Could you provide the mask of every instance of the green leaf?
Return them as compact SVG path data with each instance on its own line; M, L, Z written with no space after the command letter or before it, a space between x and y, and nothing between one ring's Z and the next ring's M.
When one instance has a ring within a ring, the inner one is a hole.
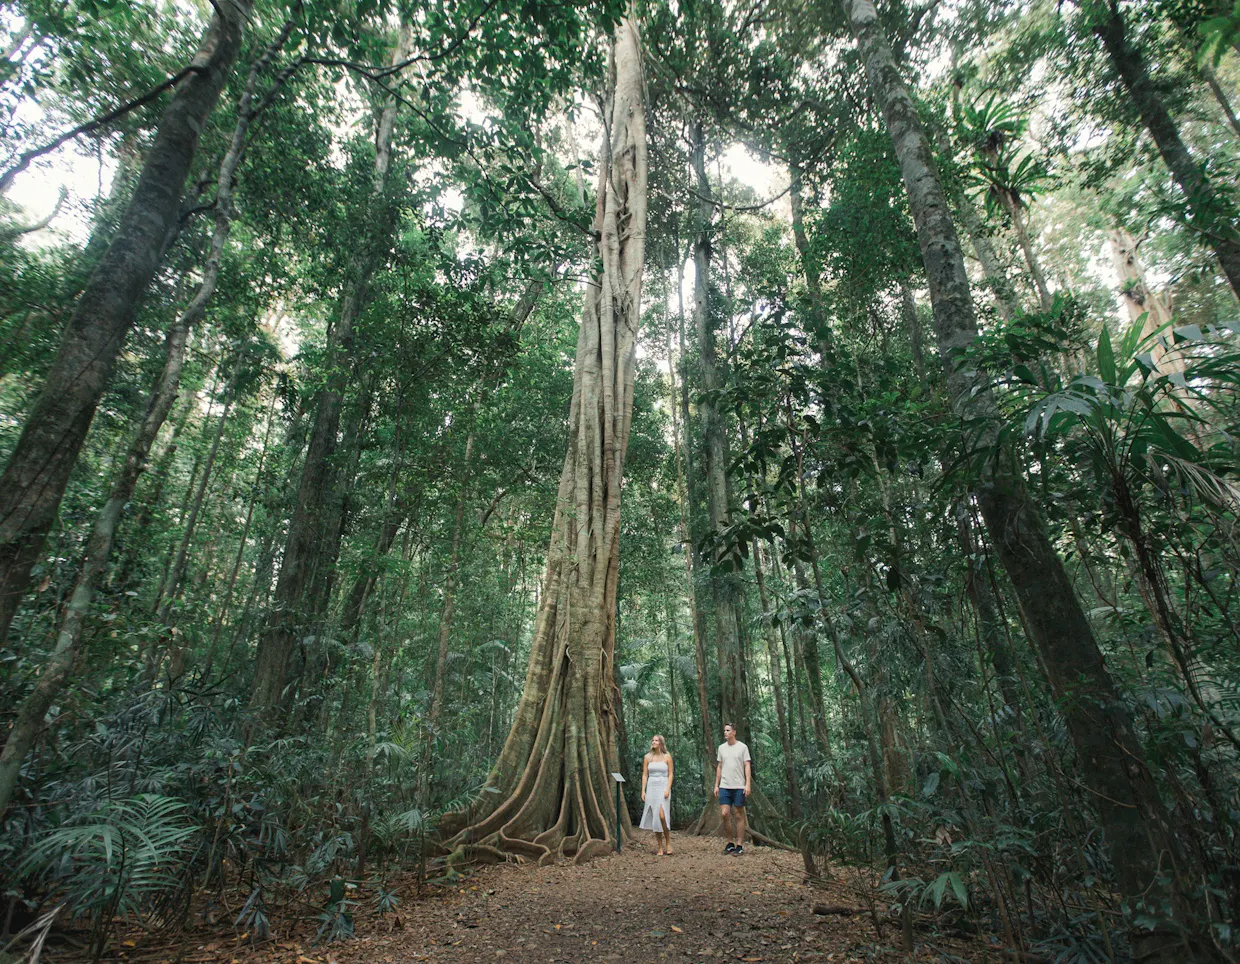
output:
M952 871L948 876L955 895L962 908L967 909L968 904L966 887L958 872Z
M1102 379L1111 384L1117 384L1117 374L1114 354L1108 329L1104 323L1099 338L1097 348L1098 369Z

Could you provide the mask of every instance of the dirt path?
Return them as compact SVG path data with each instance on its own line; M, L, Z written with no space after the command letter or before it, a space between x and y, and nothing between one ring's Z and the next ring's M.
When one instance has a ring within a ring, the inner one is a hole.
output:
M721 839L673 835L674 856L657 858L645 834L621 855L612 855L581 866L540 867L515 863L485 868L455 885L417 901L399 881L392 881L401 899L397 913L380 918L374 914L373 894L356 894L356 937L328 944L316 944L317 911L308 903L299 922L280 916L272 923L279 937L254 947L245 933L227 932L229 920L198 920L170 944L140 939L123 942L118 959L133 964L474 964L574 964L578 962L745 962L909 961L899 947L899 928L886 922L881 940L865 902L844 884L806 887L799 854L767 848L748 848L742 857L724 856ZM975 962L1003 960L999 944L984 935L966 940L942 937L925 918L916 960ZM55 963L82 960L81 955L48 954Z
M561 962L752 961L830 961L865 960L888 956L878 944L871 918L852 894L803 886L799 855L765 848L747 848L743 857L723 856L719 839L673 836L674 856L659 858L647 848L645 839L624 852L580 866L505 865L485 869L449 895L402 907L402 929L362 935L352 942L304 951L304 960L353 964L404 964L417 961L522 964ZM982 946L936 941L934 957L944 950L959 957L982 959ZM814 904L852 908L855 912L815 915ZM884 928L885 941L899 941L894 927ZM892 960L905 956L889 950Z

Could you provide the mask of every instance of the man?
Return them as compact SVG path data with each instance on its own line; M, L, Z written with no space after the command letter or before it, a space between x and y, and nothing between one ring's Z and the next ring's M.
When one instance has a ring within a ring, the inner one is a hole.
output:
M748 746L737 739L734 724L729 723L724 726L725 742L718 747L715 786L726 836L730 838L724 850L725 854L742 855L746 820L745 812L746 798L751 790L751 758Z

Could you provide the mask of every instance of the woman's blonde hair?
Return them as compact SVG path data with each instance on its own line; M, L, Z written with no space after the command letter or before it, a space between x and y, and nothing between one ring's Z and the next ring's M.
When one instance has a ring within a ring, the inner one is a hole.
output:
M666 743L665 739L661 734L657 734L652 737L652 741L657 742L660 752L665 755L670 755Z

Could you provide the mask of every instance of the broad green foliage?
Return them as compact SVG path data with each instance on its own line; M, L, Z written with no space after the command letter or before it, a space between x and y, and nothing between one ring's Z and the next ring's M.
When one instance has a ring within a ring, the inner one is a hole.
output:
M963 359L993 400L993 424L948 404L907 186L836 4L695 2L642 5L651 154L648 258L621 531L613 689L628 742L618 748L635 808L643 748L662 732L677 760L676 829L700 816L720 719L717 588L732 578L751 718L740 721L763 797L754 825L799 847L816 874L850 864L864 896L916 912L933 953L940 933L980 932L1020 953L1064 960L1125 959L1134 912L1154 920L1172 907L1122 907L1074 744L980 519L975 493L998 478L1019 478L1044 515L1194 872L1181 925L1236 957L1240 644L1237 306L1210 243L1235 232L1237 10L1213 0L1118 4L1194 162L1221 187L1216 208L1192 211L1097 41L1104 3L882 3L879 15L928 134L966 256L982 331ZM127 506L69 678L56 694L3 821L4 898L30 916L59 905L100 957L121 928L177 926L206 899L238 909L229 924L261 941L287 931L290 900L318 915L319 941L345 940L418 898L403 886L447 874L435 844L441 816L472 798L505 742L523 686L564 449L584 281L590 276L608 32L627 7L501 0L331 3L257 4L237 67L200 138L177 232L141 302L0 660L0 710L6 729L43 674L94 524L165 361L165 333L200 285L213 229L218 174L250 68L287 23L288 40L258 76L259 106L240 162L218 289L190 337L178 397ZM159 125L167 93L34 161L0 209L0 459L10 457L79 297L115 230ZM211 4L21 1L0 17L0 167L155 88L186 65L212 12ZM276 593L307 467L326 474L308 597L322 606L298 628L284 690L266 717L250 706L258 645L285 614ZM703 409L712 406L726 435L729 524L710 532ZM720 385L706 394L694 302L694 247L704 254ZM49 230L33 231L24 191L65 168L84 169ZM339 385L339 424L328 458L307 466L317 412ZM394 119L390 169L376 194L378 124L389 105ZM706 212L689 156L700 124L709 197ZM348 339L336 338L348 297L359 298ZM896 838L898 879L887 870L885 822ZM1124 237L1136 253L1125 268L1112 259ZM410 54L389 67L403 23ZM787 195L797 172L799 224Z

